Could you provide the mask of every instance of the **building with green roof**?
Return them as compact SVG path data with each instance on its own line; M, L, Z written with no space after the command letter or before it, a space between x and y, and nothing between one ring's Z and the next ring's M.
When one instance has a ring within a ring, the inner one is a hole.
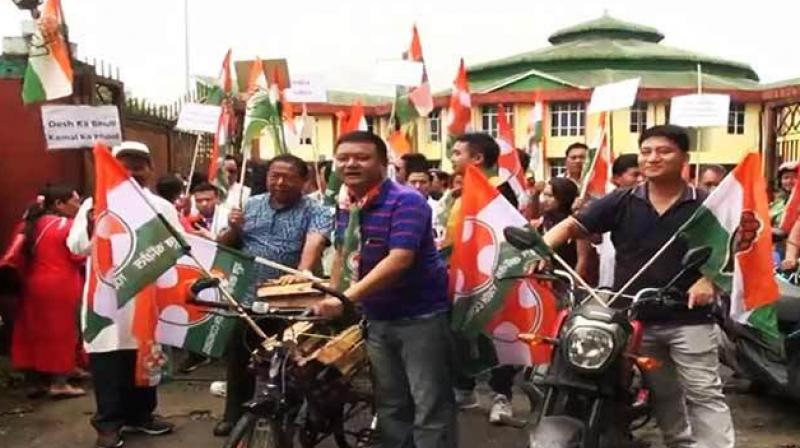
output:
M550 36L548 46L494 60L468 65L467 69L472 102L472 129L497 134L496 105L502 104L511 112L517 147L528 147L529 121L534 102L541 101L545 103L544 125L545 143L538 159L534 161L538 176L561 173L565 148L577 140L591 145L598 133L598 114L587 114L586 110L594 87L612 82L635 78L642 78L633 108L614 111L610 118L614 152L618 154L637 150L639 133L647 127L669 122L671 97L698 92L698 87L705 93L723 93L731 96L728 127L704 128L693 135L692 163L734 165L748 151L764 149L766 145L762 129L765 93L798 85L798 80L762 85L755 70L748 64L663 45L664 35L655 28L627 22L605 15L600 18L558 30ZM444 151L440 108L419 126L424 130L417 135L417 148L433 159L441 159ZM437 93L436 104L445 108L449 99L449 91Z

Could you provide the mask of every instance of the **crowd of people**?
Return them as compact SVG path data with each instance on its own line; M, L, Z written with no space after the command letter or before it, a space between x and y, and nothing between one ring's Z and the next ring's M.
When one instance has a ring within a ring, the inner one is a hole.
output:
M666 124L642 132L637 153L619 155L613 162L611 181L616 189L600 199L580 196L589 150L582 142L567 147L563 175L540 180L529 177L523 204L498 174L499 145L488 133L468 133L457 138L450 149L451 173L435 168L422 154L412 153L391 161L384 140L362 130L343 135L337 140L332 168L345 185L334 207L323 201L328 172L293 155L280 155L267 162L265 172L253 169L242 186L241 165L228 156L221 165L228 180L225 191L212 179L165 176L153 182L154 165L147 145L124 141L112 153L144 189L155 208L176 228L308 273L330 276L331 284L360 306L367 323L367 349L374 375L377 414L382 447L456 447L458 409L477 407L474 378L463 374L456 361L459 348L449 326L447 254L454 243L465 169L476 165L560 256L593 285L617 289L669 239L727 174L724 166L706 166L694 185L683 177L688 160L689 139L684 129ZM94 222L91 196L81 203L76 189L56 184L45 186L35 204L27 211L2 261L2 271L14 270L22 279L13 321L12 367L30 374L31 394L62 398L84 396L80 382L92 377L96 407L92 422L98 434L97 447L121 447L123 432L135 431L155 435L170 433L174 426L156 416L157 388L135 386L133 376L137 345L126 327L88 346L81 342L79 319L86 257L90 255ZM698 281L682 286L690 301L684 311L655 309L641 318L647 325L643 350L668 366L651 375L656 419L669 447L733 447L733 424L722 391L718 357L719 330L709 317L709 305L717 298L712 283L698 274ZM212 388L225 397L225 414L212 430L216 436L228 436L253 392L254 381L247 369L249 353L242 341L255 336L241 323L231 337L225 358L226 378ZM511 415L512 385L521 365L492 368L488 381L492 392L489 422L498 423ZM663 286L677 271L687 246L675 243L653 268L642 275L632 289ZM778 223L797 178L795 165L780 168L771 214ZM259 265L252 286L242 302L256 301L256 286L267 281L294 282L302 278ZM333 318L343 312L339 299L327 298L314 307L318 314ZM178 369L188 373L211 361L203 356L187 355ZM797 268L798 248L790 244L777 258L788 268ZM263 329L271 335L283 329L272 320ZM519 149L520 163L526 171L531 158ZM793 231L800 240L800 224Z

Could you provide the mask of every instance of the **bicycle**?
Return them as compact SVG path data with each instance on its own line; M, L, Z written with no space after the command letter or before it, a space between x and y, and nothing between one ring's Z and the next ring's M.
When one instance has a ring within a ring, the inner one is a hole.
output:
M258 346L251 355L251 366L256 378L254 395L244 406L246 411L237 422L224 444L224 448L291 448L297 443L303 448L315 447L331 436L339 448L364 448L372 446L376 420L374 416L371 380L361 324L352 320L345 322L343 331L304 310L285 310L271 309L259 302L253 307L239 306L252 320L276 319L289 323L280 339L275 336L270 337ZM194 301L200 306L230 309L228 305Z

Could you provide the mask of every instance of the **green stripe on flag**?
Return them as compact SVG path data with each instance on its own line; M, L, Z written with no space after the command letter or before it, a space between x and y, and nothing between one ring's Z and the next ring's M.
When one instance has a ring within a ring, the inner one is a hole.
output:
M115 276L114 281L117 292L118 307L122 307L147 285L153 282L164 272L176 263L181 254L181 243L166 226L159 217L157 215L135 230L135 247L125 264Z
M701 206L684 226L678 232L688 245L689 249L706 246L712 249L711 255L705 264L700 268L701 272L718 286L728 293L732 291L733 264L731 247L732 237L709 209Z
M46 99L46 93L39 77L33 68L32 64L28 63L24 77L22 93L23 102L26 104L45 101Z

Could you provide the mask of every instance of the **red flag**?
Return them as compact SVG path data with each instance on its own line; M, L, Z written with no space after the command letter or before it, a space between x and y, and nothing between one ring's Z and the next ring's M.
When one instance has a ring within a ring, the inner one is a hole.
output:
M601 112L599 126L600 130L598 136L595 146L596 150L593 159L584 179L582 196L587 194L591 196L602 196L609 192L613 187L611 186L612 166L614 158L613 153L610 147L606 127L606 122L607 112Z
M457 76L454 81L449 107L449 111L448 134L456 136L464 134L469 126L471 115L471 100L466 71L463 59L461 59Z

